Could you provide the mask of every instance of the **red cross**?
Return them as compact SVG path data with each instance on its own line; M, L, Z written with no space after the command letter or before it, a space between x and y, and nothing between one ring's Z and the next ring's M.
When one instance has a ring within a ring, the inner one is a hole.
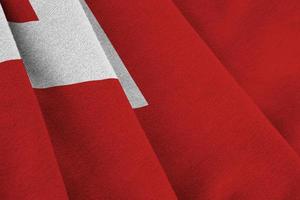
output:
M3 8L8 21L13 22L20 22L37 21L38 19L37 14L36 16L35 12L30 3L29 0L0 0L0 2Z

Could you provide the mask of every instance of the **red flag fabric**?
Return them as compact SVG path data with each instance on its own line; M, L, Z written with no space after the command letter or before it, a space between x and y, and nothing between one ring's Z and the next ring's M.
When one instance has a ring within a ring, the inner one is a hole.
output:
M11 105L23 106L29 112L35 104L25 100L30 97L40 102L36 112L44 114L42 124L46 124L47 132L41 132L51 139L52 145L49 149L55 152L56 158L52 161L44 151L46 150L30 153L37 148L49 150L44 142L34 138L24 131L22 126L13 127L17 130L7 130L7 132L21 132L26 137L23 145L18 145L20 139L12 137L11 142L13 147L25 154L23 159L28 159L28 166L18 159L14 160L6 159L14 166L20 162L24 178L15 180L11 183L13 188L20 184L32 183L37 190L24 190L22 194L16 189L11 191L4 186L4 195L7 189L8 195L2 198L9 199L158 199L175 199L176 197L154 153L115 75L111 72L110 65L99 44L79 2L65 1L65 5L60 5L60 1L46 2L35 1L34 7L39 19L20 23L11 21L10 25L21 54L24 60L34 90L30 89L31 94L24 100L23 96ZM63 191L67 191L68 197L64 196L58 197L58 192L49 190L46 186L53 184ZM63 181L50 174L52 166L58 162L59 168L58 172L62 175ZM40 123L36 122L27 123L32 135L40 134L41 128L32 129L36 126L30 123ZM71 67L55 59L61 59L61 50L65 51L64 58L75 65ZM17 176L11 165L10 171L4 171L9 175L4 176L2 184L9 183L6 176ZM46 18L49 11L66 18L59 20ZM5 109L10 109L11 115L20 118L14 106ZM74 30L64 28L75 24L85 31L80 33L75 25ZM51 25L60 35L49 36ZM45 172L40 169L35 169L42 164L50 168ZM62 185L48 181L47 174L56 181L61 181ZM64 37L64 34L71 34L79 41L68 40L73 36ZM29 168L36 156L40 162ZM77 38L88 35L90 41ZM5 10L8 14L13 6L8 6ZM4 156L9 156L10 151L3 151ZM83 51L81 57L73 58L81 53L77 51ZM0 123L6 123L7 115ZM74 10L68 10L69 6L73 6ZM44 58L45 52L48 56L48 60ZM23 104L19 105L17 101L23 101ZM31 113L24 113L24 118ZM31 146L24 146L27 141ZM75 56L71 50L78 52ZM51 10L53 4L56 10ZM15 83L13 78L10 84ZM15 65L7 63L6 66ZM56 42L61 41L61 46ZM95 57L89 53L95 53ZM14 123L18 123L14 117ZM5 142L5 136L1 141ZM50 191L40 190L44 188ZM70 50L68 45L73 46ZM16 93L15 89L10 92ZM65 26L60 27L59 23ZM35 37L29 38L32 34ZM68 39L66 42L61 39ZM29 177L25 176L29 172ZM94 51L84 52L90 50Z
M50 140L46 126L39 105L38 101L31 86L22 61L19 54L1 8L0 9L0 44L1 42L0 51L0 100L1 104L0 109L0 126L1 130L0 139L0 199L8 200L19 199L43 199L47 200L60 199L67 199L67 195L62 178Z
M264 199L269 200L300 199L299 119L299 63L298 14L300 5L296 0L289 3L281 1L194 1L145 0L141 1L89 0L33 0L15 1L1 0L5 12L0 11L0 87L1 91L0 110L0 199L9 200L28 199L72 199L76 200L101 199L134 199L227 200L232 199L251 200Z
M149 106L135 111L161 161L162 165L169 177L175 191L180 199L297 199L299 195L296 189L299 182L298 157L295 153L236 82L232 78L221 63L183 17L177 8L170 1L162 1L158 3L151 1L145 1L139 4L134 1L124 3L107 1L87 1L96 16L123 59L127 67L134 77L149 102ZM276 172L276 176L271 172Z
M298 36L300 31L299 26L300 5L298 1L290 1L287 3L284 1L233 1L226 4L219 4L219 8L226 12L226 16L217 11L213 1L196 1L192 0L184 1L175 1L184 15L203 39L204 39L224 65L231 73L243 88L251 97L272 123L295 150L299 155L300 151L299 146L300 116L300 101L299 90L300 86L299 77L300 73L298 52L299 50L300 40Z

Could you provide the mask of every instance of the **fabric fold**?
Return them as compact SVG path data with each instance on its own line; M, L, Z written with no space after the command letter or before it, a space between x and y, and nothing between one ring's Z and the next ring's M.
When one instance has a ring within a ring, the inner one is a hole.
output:
M53 1L29 0L38 17L38 21L21 22L10 22L10 26L23 59L47 127L50 135L63 179L70 199L176 199L177 198L165 174L136 117L111 64L106 55L79 1L69 0L57 0ZM6 13L15 12L8 9Z
M298 187L300 182L299 159L296 154L232 77L182 15L172 1L146 1L140 2L132 0L126 2L102 0L98 1L86 0L89 6L99 21L132 75L147 99L150 105L135 111L150 141L160 160L179 199L297 199L299 195Z
M166 200L225 200L236 199L251 200L264 199L281 200L285 199L296 200L300 198L300 159L298 155L298 84L298 26L298 12L300 4L293 0L289 6L282 1L275 3L236 0L224 3L214 1L124 0L0 0L9 24L0 8L0 163L0 199L9 200L49 200L121 199ZM294 42L284 37L292 38Z
M183 14L197 32L206 42L218 57L227 69L254 101L281 134L299 155L300 151L300 85L299 78L300 74L299 61L299 50L300 42L299 38L300 30L299 21L300 9L300 5L299 1L270 1L242 1L236 0L224 3L217 3L213 1L200 0L202 1L192 0L183 1L175 0L174 1Z
M49 136L35 95L31 86L22 61L20 57L2 10L0 5L0 28L1 26L0 38L0 127L0 198L7 200L25 200L40 199L51 200L55 199L60 200L67 200L68 198Z

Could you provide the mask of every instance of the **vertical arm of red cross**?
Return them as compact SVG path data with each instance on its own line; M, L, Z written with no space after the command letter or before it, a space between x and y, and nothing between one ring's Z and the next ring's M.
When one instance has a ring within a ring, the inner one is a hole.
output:
M36 21L39 19L38 18L31 5L29 1L30 0L0 0L0 2L4 10L8 21L15 22L21 22Z

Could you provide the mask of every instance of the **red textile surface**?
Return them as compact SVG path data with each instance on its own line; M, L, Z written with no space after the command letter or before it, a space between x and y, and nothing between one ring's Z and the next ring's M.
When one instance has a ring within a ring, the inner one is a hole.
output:
M212 1L200 0L184 0L186 1L175 0L178 6L199 34L207 43L216 54L221 61L260 108L295 150L300 154L300 69L299 65L300 61L299 51L300 43L300 2L296 0L288 1L279 0L277 1L243 1L238 0L228 1L223 4Z
M47 130L36 98L30 84L21 60L15 60L0 63L0 131L1 129L0 139L0 199L7 200L30 200L34 199L55 200L66 200L67 196L62 178L56 160Z
M137 115L154 148L179 199L299 199L300 195L296 188L299 187L299 158L279 133L269 122L257 107L230 75L219 61L174 5L169 1L109 1L105 0L95 1L89 0L88 3L109 37L150 104L148 107L136 110Z
M299 76L299 1L241 1L175 0L176 5L170 0L125 0L87 0L88 4L104 29L136 82L149 103L146 107L132 110L117 80L94 81L44 89L32 89L21 61L0 62L0 128L0 198L5 200L42 199L48 200L127 199L236 200L300 200L299 120L300 115ZM37 19L28 1L2 1L7 16L11 21L23 22ZM16 11L24 8L24 12Z
M16 22L21 22L34 21L38 20L38 19L29 1L30 0L16 0L18 1L10 0L0 0L1 5L5 11L6 17L9 20L7 21Z
M53 142L53 144L70 199L74 200L91 199L175 199L175 196L148 141L135 116L117 80L103 80L76 84L72 85L45 89L35 89L46 122Z

